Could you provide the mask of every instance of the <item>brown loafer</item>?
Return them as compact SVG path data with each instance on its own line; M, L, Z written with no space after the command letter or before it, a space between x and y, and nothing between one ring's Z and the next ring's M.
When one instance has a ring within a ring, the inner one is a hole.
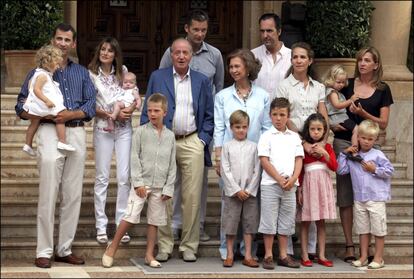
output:
M244 259L242 262L243 265L250 267L255 268L259 267L259 265L257 261L256 261L252 258L250 259Z
M226 258L223 263L223 267L232 267L234 262L233 258Z
M51 262L50 258L42 257L40 257L35 259L35 265L40 268L51 268Z
M283 259L278 258L277 263L279 266L283 266L291 268L300 268L300 264L291 258L291 257L288 256Z
M270 255L270 257L264 258L264 259L262 264L264 269L268 269L271 270L275 269L275 265L273 261L273 259Z
M58 262L62 262L75 265L82 265L86 262L83 259L76 256L72 254L69 255L64 257L60 257L56 255L55 256L55 261Z

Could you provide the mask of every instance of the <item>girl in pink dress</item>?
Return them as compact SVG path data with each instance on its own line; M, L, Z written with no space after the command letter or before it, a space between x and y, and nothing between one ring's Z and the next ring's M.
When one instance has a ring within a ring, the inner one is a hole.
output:
M328 130L326 121L320 113L314 113L309 116L305 122L301 135L304 140L312 145L311 154L305 152L305 157L303 161L303 167L301 175L299 179L300 183L297 193L299 208L298 214L301 222L301 250L302 256L301 265L308 267L312 266L312 261L309 260L307 248L308 244L308 232L311 221L315 221L317 228L317 233L319 253L318 263L331 268L334 264L325 257L325 241L326 243L325 222L326 219L336 219L336 213L335 202L332 181L328 170L336 171L337 167L337 161L333 150L330 144L322 144Z

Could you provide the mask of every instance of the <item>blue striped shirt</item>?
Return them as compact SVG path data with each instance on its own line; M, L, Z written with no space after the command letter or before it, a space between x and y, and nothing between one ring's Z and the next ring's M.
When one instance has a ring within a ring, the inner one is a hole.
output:
M64 105L69 111L81 110L85 113L86 117L81 120L90 121L95 116L96 110L96 94L94 86L90 78L89 73L86 68L69 60L68 63L64 69L58 69L53 76L54 81L58 82L59 86L64 98ZM23 106L26 99L29 93L28 86L29 82L35 71L34 68L27 76L22 86L19 94L17 98L17 103L15 107L16 114L19 116L24 111ZM79 121L73 120L68 122L77 122Z

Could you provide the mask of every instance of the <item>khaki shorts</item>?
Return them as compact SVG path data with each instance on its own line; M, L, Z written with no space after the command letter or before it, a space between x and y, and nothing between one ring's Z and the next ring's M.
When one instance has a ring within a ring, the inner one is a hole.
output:
M156 226L163 226L167 225L166 202L161 200L162 189L152 189L147 192L147 198L141 198L136 194L135 190L132 186L128 200L128 204L123 220L135 224L140 223L140 216L144 206L146 200L148 199L148 203L146 215L147 215L147 223Z
M371 234L375 236L383 236L387 235L386 209L386 203L382 201L378 202L372 201L362 202L354 201L354 218L355 230L357 234Z

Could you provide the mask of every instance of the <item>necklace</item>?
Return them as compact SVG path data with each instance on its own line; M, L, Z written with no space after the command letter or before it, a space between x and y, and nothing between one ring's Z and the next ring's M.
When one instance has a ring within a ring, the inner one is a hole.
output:
M248 90L243 94L240 90L239 86L236 85L236 91L239 97L240 96L243 100L245 103L248 98L251 92L252 86L251 88L251 84L249 84Z

